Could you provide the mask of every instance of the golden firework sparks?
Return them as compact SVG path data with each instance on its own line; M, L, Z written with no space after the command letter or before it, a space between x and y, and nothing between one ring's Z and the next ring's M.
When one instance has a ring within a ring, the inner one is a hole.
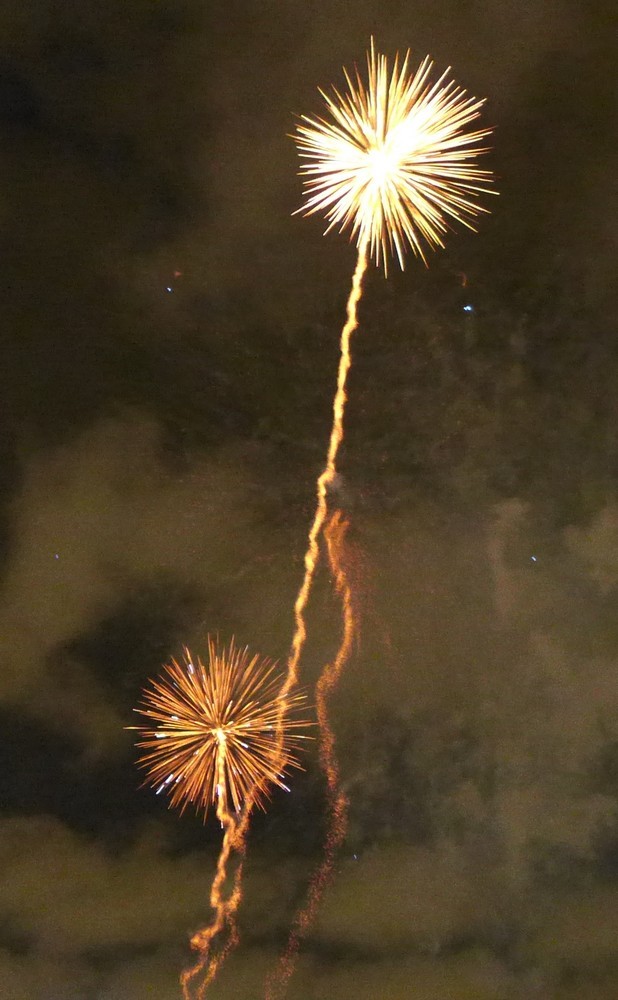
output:
M211 804L225 833L209 897L214 913L211 922L194 933L190 943L198 954L195 964L180 975L184 1000L202 1000L220 967L239 940L235 918L242 896L242 871L250 813L254 805L263 806L273 785L285 788L283 770L300 766L293 752L306 737L297 731L311 723L294 717L305 698L299 691L282 699L282 679L273 663L236 647L233 641L226 650L209 638L207 664L185 649L183 663L173 660L143 694L143 705L135 710L149 721L134 728L141 734L137 746L145 751L138 762L147 772L146 781L170 796L170 804L183 810L190 804L206 815ZM235 855L236 864L231 880L229 868ZM217 953L212 952L214 940L221 941Z
M283 769L300 766L292 751L304 737L296 730L308 723L291 719L288 713L299 707L305 697L297 692L286 699L286 714L281 724L281 678L274 664L235 646L223 650L209 637L207 664L185 649L183 662L171 661L161 678L151 682L151 687L143 693L143 705L135 710L148 721L136 728L141 737L137 744L144 751L138 764L147 771L146 782L169 795L171 806L180 806L181 813L190 804L206 814L210 806L223 801L231 804L237 814L248 801L262 807L272 785L284 788ZM277 727L283 724L283 749L277 739Z
M466 91L448 78L449 68L431 84L432 61L427 56L412 76L409 72L409 50L402 63L396 55L391 73L386 55L376 54L373 41L367 55L368 77L366 84L356 69L354 76L344 70L348 91L343 94L333 87L332 96L321 90L328 117L302 117L295 138L302 159L307 201L300 211L305 214L324 213L329 222L328 231L337 226L340 232L350 227L359 248L367 244L371 256L386 269L389 254L395 253L402 269L407 245L426 262L422 240L433 249L443 245L449 217L473 229L472 218L486 210L475 201L477 193L487 192L492 174L471 162L487 149L478 146L490 129L464 130L478 118L484 101L468 96Z

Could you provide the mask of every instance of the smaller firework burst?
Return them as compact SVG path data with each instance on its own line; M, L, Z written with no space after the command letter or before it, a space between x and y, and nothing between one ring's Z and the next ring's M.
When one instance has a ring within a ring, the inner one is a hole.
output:
M297 731L311 723L295 717L305 699L299 692L286 696L281 723L281 677L275 663L236 647L233 640L228 649L208 638L208 660L206 664L185 649L182 663L174 661L164 667L164 674L143 691L142 705L136 710L149 721L135 728L141 737L136 746L144 750L138 764L147 771L146 783L170 795L170 806L179 807L182 813L189 804L206 815L210 805L232 807L238 814L245 805L263 807L273 785L288 789L282 777L286 769L300 766L294 752L307 737ZM278 729L282 724L283 745L278 740Z

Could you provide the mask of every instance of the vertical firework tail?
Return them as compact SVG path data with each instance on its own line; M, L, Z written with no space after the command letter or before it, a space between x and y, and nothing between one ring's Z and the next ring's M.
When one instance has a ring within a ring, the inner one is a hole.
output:
M318 681L316 695L317 713L320 732L319 754L321 767L326 778L328 799L328 819L322 861L312 876L304 905L295 918L286 948L276 968L266 982L265 1000L281 1000L294 970L300 945L315 919L322 895L332 876L336 855L344 840L347 828L348 800L340 784L339 766L336 754L335 739L329 717L329 699L350 656L356 632L356 624L350 584L345 569L343 549L348 524L337 509L329 519L324 530L330 566L342 604L343 626L341 641L334 661L325 667Z
M332 574L343 604L343 634L335 660L325 667L318 681L316 693L317 714L320 733L320 762L326 777L329 803L329 821L322 862L311 880L306 903L296 919L284 954L275 972L266 982L266 1000L273 1000L282 995L292 974L301 940L314 920L323 889L332 871L336 851L344 839L347 822L347 800L339 785L339 771L335 751L335 740L328 716L328 699L350 654L354 632L354 620L350 590L341 559L341 550L347 525L337 510L328 522L328 489L335 477L337 456L343 438L347 380L351 364L351 338L358 325L358 305L363 291L363 279L366 271L369 237L365 236L360 243L346 310L346 321L341 331L337 386L333 403L333 418L325 466L316 483L317 502L315 515L308 536L308 543L304 559L305 573L294 607L295 627L285 680L280 693L281 705L279 725L281 738L287 698L292 687L297 683L299 663L307 635L305 615L319 557L319 537L324 530Z

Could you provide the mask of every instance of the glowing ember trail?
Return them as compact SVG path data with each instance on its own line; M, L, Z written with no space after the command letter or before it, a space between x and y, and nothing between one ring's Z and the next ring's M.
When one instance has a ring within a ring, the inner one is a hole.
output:
M190 802L205 815L213 802L224 836L209 899L215 914L211 923L192 936L191 945L198 953L196 964L181 975L184 1000L202 999L223 961L238 941L235 919L242 894L242 871L250 814L255 804L263 808L272 784L284 788L283 769L300 766L292 752L304 737L295 731L309 723L289 718L289 713L299 708L305 696L297 692L286 699L286 717L281 716L281 679L272 663L235 646L233 641L228 649L222 649L209 637L207 666L186 650L183 665L172 660L162 677L143 693L143 706L135 710L149 721L136 728L141 738L137 745L145 750L139 765L147 770L147 782L170 794L170 805L185 809ZM230 888L227 888L232 857L236 860ZM214 955L211 951L216 938L218 949ZM219 939L225 931L228 935L222 943Z
M282 749L290 693L298 680L298 668L307 633L304 617L319 557L319 538L324 526L328 511L328 489L336 475L336 459L344 432L343 423L346 399L346 384L351 362L350 344L352 335L358 326L357 308L362 294L363 280L367 265L367 239L358 248L357 260L346 310L346 320L341 333L337 386L333 403L333 420L325 466L316 483L317 504L313 522L308 535L308 544L304 559L305 573L294 606L295 629L288 660L286 676L279 695L280 700L277 727L279 744Z
M356 266L353 277L352 287L347 304L347 320L342 330L340 341L340 354L336 392L333 404L333 422L329 442L326 464L317 481L317 507L308 537L308 546L304 557L305 573L294 607L295 626L290 655L288 659L286 678L280 694L282 701L282 720L285 712L285 702L293 686L297 683L299 662L306 637L306 627L304 617L319 556L319 538L327 516L328 504L328 488L336 477L336 459L343 436L343 422L346 399L346 382L351 363L350 345L351 337L358 325L357 307L362 294L362 284L367 265L367 240L359 246Z
M287 985L293 973L300 944L314 921L323 892L331 878L336 855L344 840L347 828L348 799L340 786L340 774L335 748L335 737L329 720L328 707L329 699L339 680L342 671L349 658L357 630L350 584L344 566L343 549L348 523L344 520L340 511L335 511L324 529L331 571L342 602L343 622L342 638L334 661L325 667L318 681L316 696L317 712L320 731L320 761L327 783L329 813L322 861L311 879L305 905L297 915L292 928L286 949L275 971L267 980L265 996L267 1000L276 1000L284 996Z

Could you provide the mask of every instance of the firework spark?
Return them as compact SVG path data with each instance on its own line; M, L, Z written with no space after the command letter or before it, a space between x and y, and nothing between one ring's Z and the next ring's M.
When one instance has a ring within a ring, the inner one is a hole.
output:
M287 697L283 706L281 695L282 682L275 665L231 644L228 650L220 648L209 636L207 665L184 649L184 662L171 661L161 679L155 680L143 695L143 705L135 710L148 721L136 728L141 737L137 744L144 752L139 763L147 772L146 781L170 796L170 806L180 806L181 813L190 804L205 815L213 804L224 835L210 894L214 916L211 923L194 934L190 943L198 955L197 962L180 976L185 1000L190 1000L196 983L195 997L201 1000L224 960L239 940L235 917L242 895L242 871L250 813L255 805L262 807L273 785L284 788L283 769L299 766L294 751L306 737L297 731L309 723L290 717L305 699L299 691ZM227 929L227 936L214 956L211 951L214 940ZM230 888L226 889L232 857L236 862Z
M232 644L228 650L221 649L209 638L207 665L186 650L183 664L172 660L161 679L154 681L143 696L143 706L135 710L149 721L136 728L141 737L137 745L144 751L138 764L148 772L146 782L170 796L170 805L183 811L190 804L206 815L210 806L217 805L223 797L239 813L250 797L253 804L263 807L269 788L275 785L286 789L281 772L286 768L299 766L292 750L303 738L297 731L299 724L286 714L301 704L305 696L297 694L288 697L283 725L285 736L282 752L277 745L277 725L279 717L281 678L274 664Z
M367 243L370 255L386 269L389 254L395 254L403 270L406 246L426 261L422 241L434 249L442 245L449 217L473 229L472 218L485 210L475 200L476 194L487 191L492 175L471 162L486 150L478 144L491 130L465 131L465 127L478 118L484 101L466 95L466 91L448 78L449 69L431 84L432 61L427 56L413 75L409 75L409 51L401 64L397 55L390 73L387 56L375 53L373 38L367 58L368 80L365 85L357 69L354 78L344 69L348 91L342 94L334 87L332 96L320 90L326 104L327 118L302 116L296 136L308 200L300 211L305 214L324 213L329 222L328 231L337 226L341 232L349 226L359 248Z

